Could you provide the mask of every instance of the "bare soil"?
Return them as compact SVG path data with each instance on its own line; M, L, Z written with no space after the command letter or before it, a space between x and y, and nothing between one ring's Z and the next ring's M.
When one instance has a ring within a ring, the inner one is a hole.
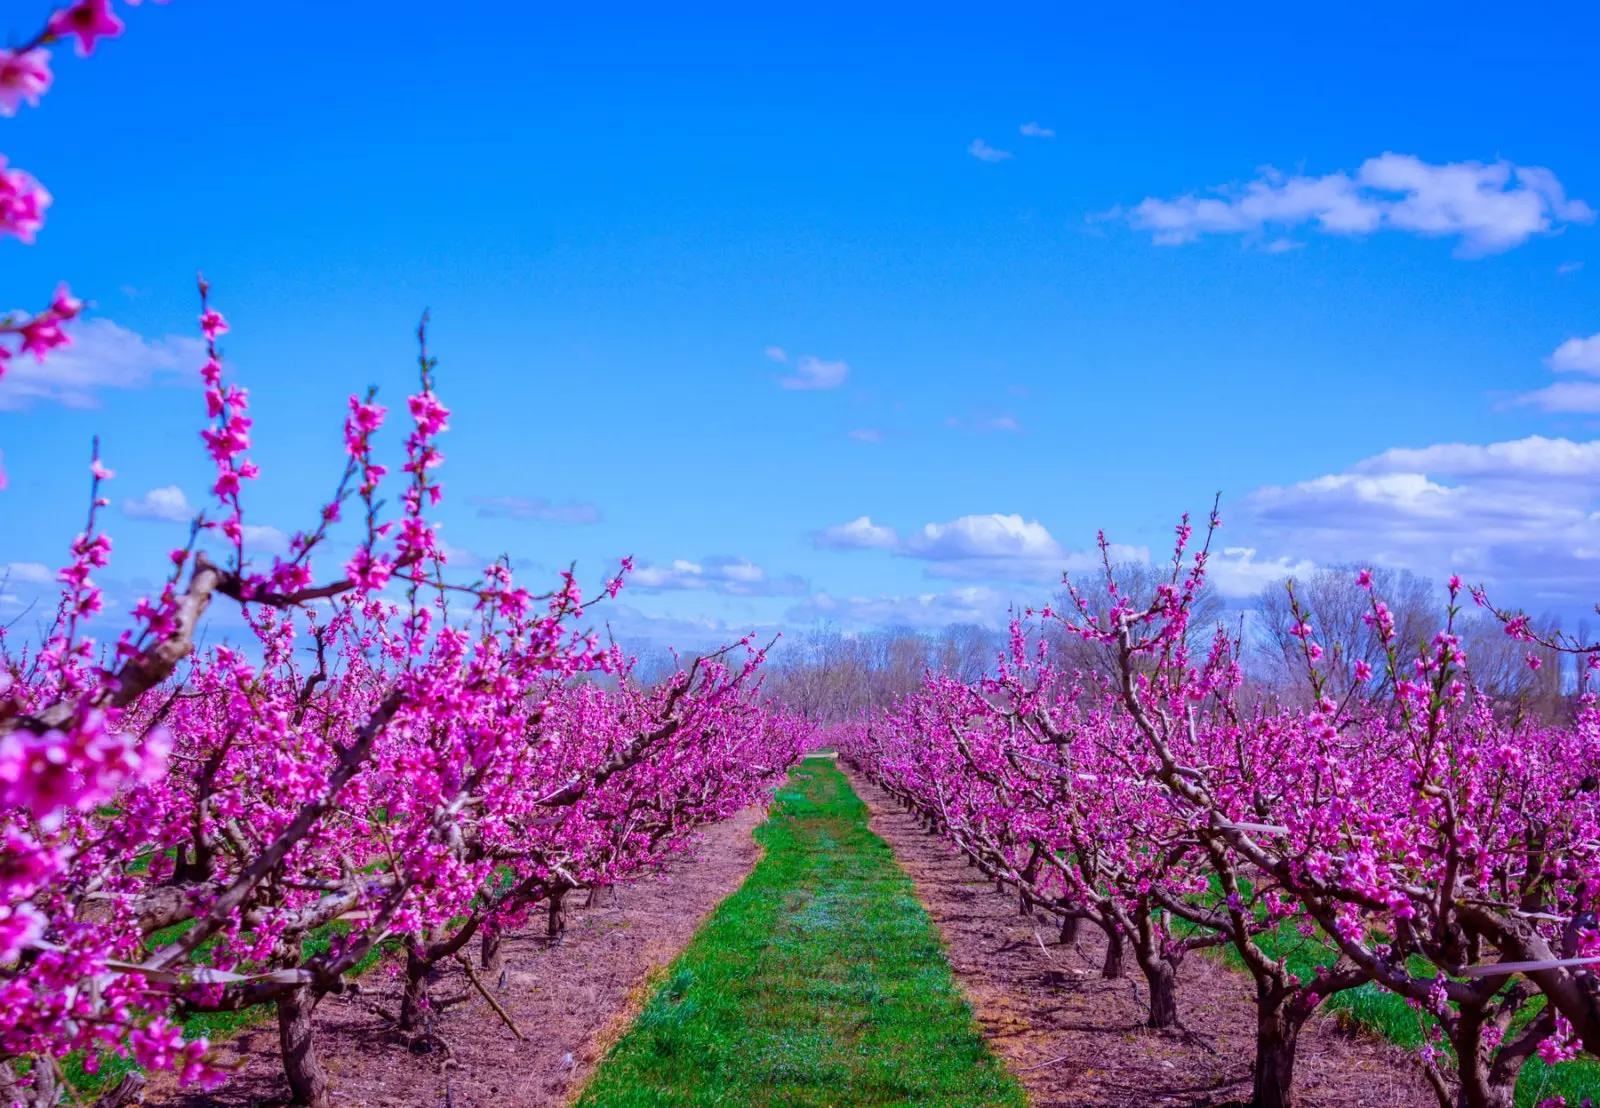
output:
M536 1108L570 1103L603 1055L630 1022L671 960L681 951L703 919L743 882L761 856L751 832L766 817L763 808L754 807L702 834L695 849L659 872L619 887L615 901L604 891L593 908L584 907L583 893L568 897L566 935L554 946L532 931L503 939L505 978L482 970L480 976L529 1040L520 1043L478 994L436 1016L433 1043L411 1044L371 1007L372 994L397 990L398 984L382 966L365 977L366 998L325 997L315 1014L318 1045L338 1103L365 1108ZM188 1108L240 1108L287 1103L275 1021L246 1029L223 1045L223 1053L241 1062L240 1072L212 1094L176 1094L168 1081L153 1078L150 1101ZM451 997L469 989L464 973L453 964L430 989L433 997ZM378 1001L393 1012L395 1000Z
M1024 1084L1036 1108L1085 1108L1089 1106L1213 1106L1249 1099L1255 1018L1250 979L1196 952L1184 960L1178 995L1183 1032L1146 1029L1145 983L1129 951L1127 978L1107 982L1099 976L1105 942L1095 926L1083 924L1078 945L1058 945L1059 926L1041 911L1037 918L1020 915L1014 894L1001 894L938 837L929 834L886 793L853 772L851 784L873 812L869 827L890 845L946 942L949 959L993 1048ZM1320 1108L1434 1107L1437 1102L1418 1066L1403 1050L1374 1037L1341 1031L1334 1017L1315 1016L1302 1033L1297 1060L1297 1103Z

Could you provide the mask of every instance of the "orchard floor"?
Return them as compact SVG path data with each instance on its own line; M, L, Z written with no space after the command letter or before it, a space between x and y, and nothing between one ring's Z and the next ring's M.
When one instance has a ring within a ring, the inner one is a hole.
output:
M1001 894L894 802L892 797L856 774L850 782L872 811L871 829L891 846L943 936L948 957L990 1043L1025 1086L1035 1108L1079 1108L1083 1106L1210 1106L1249 1098L1255 1012L1247 977L1196 954L1185 960L1179 991L1180 1016L1188 1033L1155 1032L1144 1027L1143 982L1129 952L1129 979L1107 982L1098 976L1105 945L1093 926L1082 926L1078 947L1057 945L1057 928L1043 915L1037 920L1018 914L1015 896ZM1438 1104L1415 1062L1392 1044L1340 1031L1332 1019L1315 1018L1302 1035L1297 1066L1298 1103L1317 1108L1433 1107Z
M567 1104L652 991L652 984L719 902L739 888L761 856L751 833L766 814L754 807L704 833L694 853L674 861L665 872L620 887L615 906L605 893L595 908L584 908L581 897L568 909L566 937L553 948L530 933L505 938L506 981L501 989L491 974L486 982L529 1040L518 1042L478 995L440 1016L434 1030L449 1050L415 1055L388 1029L392 1025L359 1002L328 996L316 1012L318 1043L332 1083L334 1104L362 1108L539 1108ZM194 1108L250 1108L287 1102L274 1022L249 1027L224 1044L226 1052L243 1061L243 1070L211 1095L176 1095L153 1080L151 1102ZM453 966L432 988L434 996L451 996L465 988L465 976ZM382 967L367 976L364 986L377 991L390 984Z
M338 1104L362 1108L529 1108L570 1104L582 1094L584 1108L683 1105L1017 1104L1016 1078L1034 1108L1217 1106L1248 1096L1253 1020L1247 978L1197 954L1186 961L1179 999L1185 1034L1144 1029L1141 979L1129 958L1130 979L1108 983L1097 976L1103 943L1088 925L1079 946L1059 946L1049 920L1028 918L871 783L812 761L781 790L770 821L756 808L704 833L695 852L590 907L570 906L566 938L554 948L527 933L505 940L506 980L494 993L529 1039L518 1043L479 996L444 1012L434 1028L445 1049L417 1055L361 999L326 998L317 1014L318 1040ZM1299 1103L1316 1108L1435 1105L1431 1092L1404 1050L1318 1018L1301 1037ZM242 1069L214 1094L179 1095L157 1078L150 1101L191 1108L250 1108L287 1103L273 1023L247 1027L223 1047ZM453 967L434 987L436 997L462 992L464 976ZM908 1072L924 1084L914 1097L892 1092ZM381 968L363 982L372 991L390 984Z

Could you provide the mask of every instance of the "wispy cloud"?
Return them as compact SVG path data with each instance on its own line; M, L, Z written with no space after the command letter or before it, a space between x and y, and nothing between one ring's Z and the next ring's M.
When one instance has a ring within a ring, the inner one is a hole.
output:
M984 585L969 585L928 593L835 596L825 592L815 593L788 611L787 617L794 622L815 622L821 620L852 627L908 627L916 630L933 631L956 624L974 624L994 629L1005 628L1013 608L1044 602L1049 593L1029 589L1025 595Z
M869 443L880 443L885 439L882 430L871 428L861 428L848 431L849 437L858 441Z
M189 522L196 513L188 503L182 490L175 485L150 490L140 498L123 500L122 513L133 519L170 522Z
M843 385L848 376L850 367L843 361L827 361L811 355L802 355L795 361L793 374L780 378L779 383L782 388L792 390L823 390L836 388Z
M1517 398L1518 403L1534 406L1553 413L1600 413L1600 381L1558 381L1550 385ZM1546 360L1546 364L1557 373L1571 373L1600 376L1600 333L1585 338L1575 337L1563 341Z
M241 528L241 538L245 550L268 555L283 556L289 552L289 538L282 530L273 526L244 524Z
M1042 126L1034 120L1019 126L1019 133L1024 136L1042 138L1052 138L1057 134L1053 129Z
M817 547L825 549L892 549L899 545L899 538L894 529L875 525L868 516L864 515L848 523L831 526L815 534L812 539Z
M1507 161L1430 164L1414 156L1389 153L1367 160L1353 173L1337 172L1318 177L1287 175L1268 167L1253 181L1169 199L1149 197L1129 210L1115 209L1107 215L1149 232L1158 245L1189 243L1207 234L1263 235L1270 228L1288 230L1308 226L1326 234L1359 235L1386 229L1459 240L1458 255L1478 256L1510 250L1534 235L1553 233L1566 224L1591 222L1596 214L1583 200L1569 199L1557 177L1546 168L1517 166ZM1292 243L1279 237L1272 245Z
M569 501L557 505L544 498L508 496L468 497L468 502L476 507L478 518L501 518L522 521L536 521L580 525L592 525L601 521L601 512L595 504L581 501Z
M41 563L31 562L11 562L0 566L0 578L12 583L22 583L38 585L46 585L55 581L55 575L50 568Z
M652 592L677 590L708 591L734 596L799 596L808 592L807 582L795 575L769 576L764 569L741 558L718 556L695 561L679 559L664 565L646 563L638 566L626 577L625 589Z
M37 401L58 403L75 408L91 408L100 405L99 392L108 389L137 389L181 380L189 374L198 382L197 370L205 361L205 347L199 339L175 336L150 340L105 318L82 319L67 326L72 343L49 352L42 363L30 356L12 358L0 383L0 410L22 410Z
M1006 412L993 414L977 415L969 418L949 417L945 420L945 425L950 428L982 433L1005 433L1016 434L1024 431L1020 422L1013 414Z
M1557 267L1556 273L1560 276L1567 276L1579 272L1583 267L1584 263L1581 261L1569 261L1561 264Z
M1013 157L1011 152L993 147L982 138L975 138L967 149L968 153L982 161L989 163L998 163Z
M765 357L770 360L786 366L789 362L789 355L783 348L775 345L768 345L763 352Z

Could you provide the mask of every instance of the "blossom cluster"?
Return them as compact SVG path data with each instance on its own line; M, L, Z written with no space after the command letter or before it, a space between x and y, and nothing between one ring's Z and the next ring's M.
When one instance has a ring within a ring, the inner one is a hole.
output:
M1247 687L1235 639L1190 625L1208 559L1186 522L1179 530L1170 579L1145 596L1129 596L1106 560L1106 604L1097 606L1073 589L1066 611L1040 612L1040 625L1106 646L1118 661L1112 678L1058 666L1037 626L1019 619L995 670L973 683L930 672L917 694L839 731L840 750L1002 887L1016 891L1024 910L1058 917L1068 938L1082 921L1105 933L1107 975L1120 975L1125 950L1147 979L1152 1026L1178 1025L1177 966L1196 947L1230 945L1255 981L1258 1014L1253 1104L1291 1104L1298 1030L1328 996L1363 985L1393 992L1416 1006L1437 1044L1423 1061L1442 1103L1497 1108L1510 1105L1520 1065L1536 1053L1549 1063L1600 1050L1600 923L1600 712L1587 691L1577 697L1571 722L1554 726L1489 697L1475 684L1456 629L1463 586L1452 579L1436 635L1407 651L1383 598L1370 593L1367 621L1384 645L1387 674L1330 675L1348 652L1318 640L1313 617L1290 594L1304 670L1303 688L1269 696ZM1278 952L1295 934L1318 953L1318 969L1307 981L1290 972Z
M111 471L94 452L87 526L72 543L54 624L35 645L9 650L0 631L0 1088L31 1104L67 1096L60 1059L80 1051L89 1066L110 1053L208 1085L223 1079L203 1038L185 1039L183 1021L198 1012L274 1006L286 1036L285 1077L298 1102L324 1106L333 1094L315 1053L312 1011L386 950L406 960L405 1027L427 1010L429 971L476 935L489 948L540 910L557 926L564 896L629 879L691 845L696 829L758 802L810 744L809 726L762 700L763 649L747 639L647 685L617 644L602 645L581 621L623 587L626 569L589 598L571 571L542 596L516 581L507 560L492 564L475 583L450 583L428 511L441 500L439 437L449 425L424 345L393 517L384 512L385 468L373 460L385 413L371 395L349 401L344 479L285 554L258 568L241 541L252 426L248 392L229 380L214 341L228 326L202 287L203 381L209 424L200 434L215 471L211 505L195 519L188 546L173 551L162 590L133 607L134 624L107 651L92 637L104 604L95 576L111 562L113 542L96 524ZM199 621L213 602L237 603L247 634L195 654ZM311 558L337 542L354 546L338 577L317 577ZM336 530L351 497L361 500L365 517Z

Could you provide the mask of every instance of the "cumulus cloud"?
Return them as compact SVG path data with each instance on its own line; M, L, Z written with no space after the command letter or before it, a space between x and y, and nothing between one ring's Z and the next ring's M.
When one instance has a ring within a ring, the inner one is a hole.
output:
M626 579L626 589L653 592L681 590L711 592L742 597L804 595L808 590L805 580L793 575L771 577L760 567L740 558L717 556L696 562L680 559L661 565L647 563L638 565Z
M1548 359L1549 367L1558 372L1576 372L1600 375L1600 333L1584 338L1570 338L1560 344Z
M827 361L811 355L802 355L795 361L792 374L780 378L779 383L782 388L792 390L821 390L837 388L845 382L849 372L849 365L843 361Z
M1388 450L1339 472L1288 485L1259 488L1245 500L1246 513L1255 529L1301 556L1326 564L1349 561L1408 568L1436 576L1455 571L1473 580L1514 584L1532 598L1559 604L1588 604L1600 590L1600 449L1600 443L1533 436L1524 439L1483 445L1456 443Z
M899 544L899 538L894 529L873 524L869 516L864 515L848 523L831 526L816 534L814 540L816 547L828 549L893 549Z
M1291 577L1304 578L1317 568L1310 559L1282 557L1257 560L1257 549L1248 547L1226 547L1218 554L1214 552L1207 564L1207 578L1223 597L1230 599L1247 599L1257 596L1264 587Z
M1152 234L1155 243L1169 245L1191 242L1207 234L1264 235L1268 229L1290 230L1308 226L1326 234L1361 235L1384 229L1459 239L1458 255L1475 256L1497 253L1519 245L1535 234L1550 234L1566 224L1591 222L1595 213L1584 201L1568 198L1559 180L1548 168L1516 166L1506 161L1432 164L1410 155L1387 153L1365 161L1355 173L1337 172L1318 177L1287 175L1268 167L1253 181L1169 199L1148 197L1133 208L1108 213ZM1287 248L1291 240L1276 239Z
M1019 126L1019 133L1025 136L1043 138L1054 138L1056 133L1053 129L1042 126L1036 122L1029 122Z
M468 497L468 502L475 506L478 518L500 518L524 521L539 521L581 525L591 525L600 522L601 516L599 508L590 502L570 501L560 504L554 504L546 499L510 496Z
M828 528L813 537L817 546L832 549L887 549L898 556L925 562L925 575L938 578L1049 583L1059 581L1062 573L1092 571L1100 565L1099 551L1073 551L1063 548L1041 523L1015 514L973 514L945 522L929 523L902 538L893 528L875 525L868 516ZM1142 547L1115 545L1111 551L1114 562L1148 561L1148 551Z
M969 154L982 161L993 164L998 163L1013 157L1012 153L992 146L981 138L975 138L967 149Z
M189 522L196 513L188 503L182 490L175 485L150 490L140 498L123 500L122 512L132 519L171 522Z
M105 389L136 389L179 381L196 373L206 358L204 345L199 339L175 336L150 340L105 318L77 320L67 326L72 344L52 350L41 363L29 355L13 358L0 382L0 410L24 410L36 402L54 402L76 408L99 407L99 394Z

